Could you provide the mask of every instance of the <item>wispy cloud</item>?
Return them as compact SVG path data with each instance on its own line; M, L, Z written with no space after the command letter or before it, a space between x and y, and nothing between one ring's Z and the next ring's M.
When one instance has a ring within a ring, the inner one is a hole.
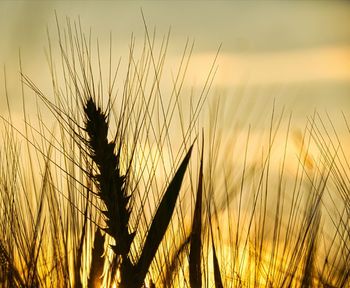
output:
M253 84L289 84L322 81L350 81L350 47L344 47L333 46L299 50L293 50L270 53L240 53L236 54L230 53L221 53L217 61L218 67L215 83L221 86L230 86L244 83ZM204 75L208 70L215 56L215 53L199 53L193 55L188 79L204 79Z

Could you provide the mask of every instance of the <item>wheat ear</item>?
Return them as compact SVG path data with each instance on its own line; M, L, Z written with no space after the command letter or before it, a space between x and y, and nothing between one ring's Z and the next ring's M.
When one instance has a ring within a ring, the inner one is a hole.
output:
M128 256L135 233L130 233L128 228L130 215L129 201L130 197L126 191L126 183L127 175L121 175L120 168L120 146L115 154L116 146L116 141L109 142L107 137L108 135L108 123L106 113L101 110L96 104L93 98L89 97L86 101L84 106L85 118L85 128L89 138L87 143L91 157L98 169L98 173L94 177L98 190L98 195L104 203L107 209L103 211L107 227L103 229L116 241L112 248L121 265L120 269L122 278L131 273L132 264Z

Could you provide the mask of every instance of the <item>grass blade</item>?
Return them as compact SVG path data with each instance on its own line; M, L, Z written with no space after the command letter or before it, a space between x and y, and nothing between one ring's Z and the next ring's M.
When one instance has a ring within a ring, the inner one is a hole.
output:
M198 183L198 188L197 192L195 208L193 221L191 235L190 247L189 262L189 270L190 284L192 288L197 288L202 287L201 257L201 250L202 246L201 239L202 214L202 208L203 178L203 157L204 143L202 140L202 149L200 167Z
M212 242L213 258L213 263L214 273L215 287L218 288L223 288L222 280L221 276L220 269L217 257L214 242L212 238Z
M172 216L179 193L184 175L189 162L193 146L192 145L183 160L180 166L176 172L165 193L160 203L152 222L148 232L147 236L140 258L136 265L136 269L137 277L132 274L132 279L137 278L134 288L141 286L148 271L149 267L164 236Z
M209 214L209 223L211 236L212 242L213 263L214 275L215 287L218 288L223 288L222 280L221 276L219 263L217 257L214 241L213 231L211 219L211 217ZM210 212L210 209L209 210Z

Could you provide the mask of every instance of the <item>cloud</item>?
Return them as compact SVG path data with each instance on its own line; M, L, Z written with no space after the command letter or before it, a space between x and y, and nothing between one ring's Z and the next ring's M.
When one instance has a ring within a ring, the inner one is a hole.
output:
M218 70L215 79L215 84L221 86L229 86L238 85L243 83L252 84L288 84L329 81L350 81L350 46L341 47L333 46L299 50L293 50L269 53L221 53L218 58ZM188 79L204 79L210 68L212 62L215 57L215 53L195 53L191 60L191 66L188 72Z

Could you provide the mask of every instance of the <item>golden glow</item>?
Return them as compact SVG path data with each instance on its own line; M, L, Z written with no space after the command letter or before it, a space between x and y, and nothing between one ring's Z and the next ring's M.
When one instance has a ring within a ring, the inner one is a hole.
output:
M336 46L332 47L319 47L300 50L258 53L219 53L218 62L219 69L215 78L216 85L225 86L240 85L245 82L250 85L259 84L279 84L302 83L313 81L350 81L350 46L341 47ZM210 53L198 53L194 54L191 60L193 64L189 70L188 82L194 79L205 79L204 74L208 71L215 56L215 52ZM178 58L173 61L178 63ZM194 84L199 85L198 80Z
M185 11L194 18L187 17L187 21L191 21L196 17L196 13L200 12L199 31L185 25L186 17L177 17L179 22L168 22L170 16L177 13L161 13L155 8L159 3L153 7L143 3L145 15L150 21L149 28L155 25L157 29L172 26L175 38L170 38L168 53L164 62L164 75L159 75L162 81L158 84L164 98L171 94L162 91L172 91L177 69L181 60L183 47L187 36L199 39L191 55L188 69L186 73L183 88L184 92L182 96L189 97L192 87L197 92L203 87L216 54L216 50L220 43L223 42L223 47L218 56L217 62L218 68L212 87L213 93L209 95L206 105L203 109L205 120L205 129L209 128L211 120L205 110L215 100L223 95L230 100L225 104L226 112L230 117L226 119L219 119L217 127L222 136L222 142L227 142L227 151L220 150L218 157L218 169L222 177L227 177L222 172L223 163L230 169L237 171L235 181L232 186L236 185L234 192L239 191L240 185L240 174L244 165L248 168L260 170L250 178L249 169L245 176L249 185L243 187L243 202L247 205L242 207L241 224L239 233L248 238L255 236L248 235L253 229L247 233L243 227L250 211L249 201L252 194L258 191L257 187L259 183L261 164L267 156L271 160L269 164L269 184L278 181L278 177L272 178L280 175L281 164L284 153L286 153L285 174L286 183L282 183L288 185L298 169L299 160L304 163L303 168L309 172L317 171L320 160L320 149L314 145L309 147L303 140L303 134L305 123L315 107L321 102L316 92L325 83L330 85L330 91L324 98L324 107L332 106L337 113L341 110L348 115L350 105L344 105L344 103L349 104L349 96L345 99L344 94L338 95L337 91L348 91L350 83L350 42L344 40L349 26L346 21L342 24L343 30L339 31L338 26L331 27L331 21L328 21L330 26L329 30L334 32L334 36L324 42L318 42L320 35L312 33L314 28L309 22L320 23L313 21L323 19L322 9L311 9L308 16L298 20L305 22L305 31L309 31L304 40L294 36L303 32L294 27L301 24L295 21L290 21L287 26L291 29L295 29L290 34L290 43L280 43L279 24L284 21L279 20L278 15L286 15L290 13L270 14L266 18L245 12L245 18L240 20L251 22L244 25L233 25L229 22L224 25L218 23L224 23L223 18L218 19L212 14L206 14L208 17L202 15L201 5L193 4L192 9L181 9L181 16L185 16ZM112 9L105 9L93 7L88 5L98 5L93 2L83 7L76 4L60 2L46 7L38 2L36 7L41 6L43 10L35 9L26 4L17 3L13 9L8 8L13 4L6 4L0 3L0 13L6 10L4 17L0 17L0 30L2 38L0 45L0 64L7 64L7 86L11 104L14 109L12 113L13 125L23 132L23 114L19 107L22 107L20 86L18 71L18 48L22 46L22 56L24 71L40 88L44 87L43 91L49 91L48 95L52 95L51 81L42 47L47 47L46 26L50 28L50 33L55 34L54 11L58 6L58 16L63 18L70 13L71 5L75 5L73 20L81 14L83 29L91 27L93 32L97 32L101 47L101 62L108 62L109 54L103 52L109 51L109 31L116 32L118 37L114 37L113 57L122 58L120 74L123 79L125 70L127 66L125 60L127 59L131 33L137 32L143 36L144 29L138 7L128 8L129 13L124 13L126 4L120 4L124 10ZM275 266L284 267L288 265L287 260L273 254L269 239L264 244L263 255L260 255L260 263L256 263L256 249L250 241L254 241L249 238L244 248L239 242L235 257L232 256L233 247L226 243L231 236L226 229L230 223L221 224L223 236L226 242L218 247L219 261L223 267L228 266L234 266L232 270L227 269L232 275L225 274L225 277L234 279L238 275L249 284L254 285L256 273L263 270L265 263L269 263L271 257L275 257ZM171 173L164 173L171 170L173 162L172 157L173 150L168 151L164 148L160 151L154 146L142 145L136 149L139 154L134 160L136 173L140 173L140 179L147 179L154 174L156 178L150 187L161 187L158 192L162 191L162 187L157 181L161 184L165 182L163 178ZM273 150L268 156L269 150L269 121L262 123L265 119L270 118L272 109L272 101L267 100L260 95L277 98L276 112L287 102L286 110L293 112L293 121L298 123L292 126L289 137L286 141L287 126L284 118L282 122L282 128L276 134ZM185 208L186 215L181 218L185 224L190 223L193 211L194 194L189 195L184 193L181 196L181 203ZM150 202L144 212L145 222L150 224L159 197L154 199L155 195L149 195ZM305 97L299 97L288 89L295 86L301 90L311 83L310 91L317 95L310 101ZM264 32L271 36L265 40L259 33L264 31L258 30L262 27L249 26L254 24L257 19L265 23L267 19L272 19L273 25ZM348 156L349 142L348 132L343 128L338 135L344 151ZM255 49L241 49L231 43L241 42L240 38L245 38L242 42L257 42ZM279 85L289 92L283 99L278 93L274 95L269 89L274 85ZM242 95L238 95L237 87L245 88L245 84L248 88L259 87L258 96L243 89ZM342 15L346 13L350 15L350 11L340 7L332 9L332 14ZM247 159L243 151L247 145L248 131L247 127L251 124L251 128L249 136L250 140ZM216 27L216 33L211 33L204 26L203 19L211 25ZM265 275L259 272L257 279L262 285L268 284ZM244 13L242 9L237 9L230 14L226 21L235 21L234 13ZM170 127L175 137L182 144L182 138L177 133L181 129ZM27 107L28 115L36 115L36 106ZM54 256L50 249L45 260L51 260ZM44 114L43 117L45 124L50 123L48 116ZM0 94L0 100L5 99L3 88ZM188 275L184 274L179 275L178 282ZM209 250L207 258L211 259L213 252ZM209 264L209 272L212 278L213 269ZM160 165L153 167L153 163L159 160ZM274 200L269 199L269 205L275 205ZM128 25L127 21L138 24L134 26ZM143 48L138 46L143 41L139 41L135 44L137 48ZM173 231L170 237L179 238ZM237 214L229 220L237 221ZM249 103L245 107L240 105L245 101ZM206 39L200 38L203 34L207 37L214 37ZM309 38L315 38L315 42L308 42ZM121 25L117 25L118 21L126 21ZM54 58L59 62L60 58L54 54ZM218 183L221 180L218 175L215 179ZM69 262L73 262L73 256L69 256ZM287 192L286 197L287 201L291 197ZM117 283L113 283L112 288L117 288ZM143 170L139 167L145 166L149 169ZM172 149L174 149L176 142L172 142ZM173 244L173 239L168 239L169 243ZM344 36L337 38L338 33ZM52 43L56 43L52 35ZM0 83L4 82L1 75ZM120 33L126 33L119 38ZM161 41L161 36L155 42ZM234 215L238 209L233 209ZM185 261L185 271L188 271ZM236 123L235 130L231 129ZM284 148L287 140L288 147ZM179 89L179 82L175 88ZM340 99L343 103L336 103ZM7 105L0 105L1 109ZM214 198L221 198L215 194ZM144 156L151 155L150 159ZM117 30L121 27L124 31ZM238 199L233 197L233 202ZM119 84L123 81L115 81ZM29 98L29 102L35 98ZM150 14L155 18L148 17ZM213 11L208 8L209 13ZM40 13L44 11L48 14ZM235 109L235 114L231 111ZM47 129L51 129L50 124ZM256 173L253 169L251 173ZM175 238L175 242L180 240ZM117 278L121 278L118 273ZM211 148L206 147L207 151ZM0 114L4 115L2 110ZM120 47L125 48L123 51ZM350 17L343 18L350 19Z

